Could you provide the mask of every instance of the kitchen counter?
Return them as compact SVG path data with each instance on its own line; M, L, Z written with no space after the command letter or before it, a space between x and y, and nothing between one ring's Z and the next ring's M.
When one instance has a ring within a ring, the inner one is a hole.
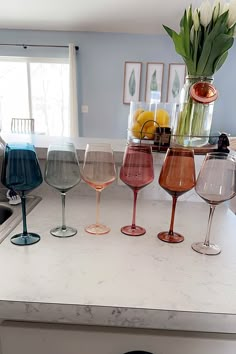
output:
M20 134L6 133L2 132L1 135L4 141L9 143L18 141L18 142L22 141L24 142L26 141L33 144L36 148L37 154L40 159L45 159L47 154L47 150L50 144L55 144L63 142L72 142L75 146L77 150L80 159L84 158L83 157L84 153L87 143L111 143L115 156L116 162L121 162L127 141L126 139L91 138L87 137L72 138L66 137L50 137L45 135L35 134ZM232 151L236 151L236 138L232 137L229 138L230 142L230 147L229 147ZM201 153L201 149L196 153L204 156L207 151L211 152L215 146L209 145L209 149L202 148L203 152ZM164 156L165 152L163 150L162 155ZM201 155L200 157L201 161L202 159Z
M6 133L2 132L1 136L4 141L8 143L17 142L28 142L34 145L36 149L37 153L39 159L45 159L47 154L47 150L50 144L57 144L63 142L72 142L75 146L78 152L80 158L82 158L86 147L87 143L110 143L117 158L120 162L126 145L126 139L117 139L97 138L81 137L77 138L61 137L51 137L45 135L35 134L20 134Z
M201 202L178 202L176 213L175 230L184 233L185 241L180 244L168 244L160 241L156 236L159 231L168 229L170 218L171 204L169 200L163 201L139 199L137 207L137 223L147 228L146 235L136 238L123 235L120 231L120 227L130 222L132 214L132 193L124 186L120 186L128 195L127 199L112 198L106 190L102 193L101 204L101 221L111 226L111 233L101 236L88 235L84 230L84 226L95 221L95 191L89 197L81 194L78 187L68 193L66 208L67 223L78 228L78 234L72 238L62 239L51 236L49 230L61 222L61 209L59 193L48 187L37 189L43 200L28 215L28 230L41 234L40 243L26 247L18 247L10 243L10 238L13 234L21 231L22 225L18 226L3 242L0 246L0 318L6 320L29 321L112 326L231 333L236 333L236 216L228 209L226 204L217 207L213 221L211 237L223 249L219 256L206 256L198 254L191 249L191 242L204 240L208 215L208 206Z

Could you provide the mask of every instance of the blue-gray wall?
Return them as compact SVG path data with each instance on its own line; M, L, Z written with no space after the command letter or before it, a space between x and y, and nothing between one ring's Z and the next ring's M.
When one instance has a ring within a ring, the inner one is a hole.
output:
M47 31L0 30L0 43L14 43L67 45L73 43L79 46L78 61L78 94L80 135L90 137L117 138L126 138L129 105L123 104L123 87L124 61L142 61L141 96L141 100L144 100L146 67L146 62L164 62L164 76L162 98L166 99L168 72L168 63L181 63L182 59L176 54L171 40L165 35L143 35L108 33ZM221 69L216 73L214 82L219 91L219 97L215 104L212 131L226 131L236 136L235 110L236 102L235 84L236 80L236 43L230 51L228 59ZM0 47L0 56L12 55L21 56L67 56L67 49L32 48L24 49L20 47ZM81 105L88 105L88 113L81 113Z

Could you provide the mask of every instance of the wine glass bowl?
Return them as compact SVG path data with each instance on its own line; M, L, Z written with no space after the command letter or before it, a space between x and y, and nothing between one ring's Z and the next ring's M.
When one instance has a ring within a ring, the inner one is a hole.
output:
M16 143L12 144L7 144L5 148L2 170L1 181L4 186L20 195L22 208L23 232L12 237L11 242L16 245L22 246L36 243L40 240L40 236L38 234L27 231L26 216L26 193L36 188L42 183L43 179L35 150L33 145L28 143Z
M46 183L52 187L56 189L61 193L62 207L62 225L54 228L49 231L53 236L60 237L69 237L73 236L77 233L77 229L66 225L65 218L65 201L66 193L80 182L80 171L79 164L75 147L72 143L64 143L56 145L50 145L48 149L44 177Z
M120 170L120 179L129 187L133 190L134 199L133 206L133 211L132 224L121 227L121 232L129 236L140 236L146 234L146 229L141 226L136 225L136 212L137 196L139 191L153 181L154 177L153 161L152 152L150 145L138 144L132 144L127 146L124 154L123 163Z
M209 204L210 208L206 237L204 242L196 242L192 244L192 249L199 253L207 255L218 255L221 251L219 246L210 242L210 235L212 220L216 206L219 204L231 199L236 195L236 166L235 157L226 153L216 152L214 153L208 153L205 158L199 173L195 189L197 193L203 200Z
M91 144L87 144L85 152L83 167L82 166L81 173L82 179L91 187L96 190L96 222L92 224L85 227L85 231L91 234L96 235L101 235L109 233L110 229L108 226L100 223L100 200L101 192L108 186L115 181L116 177L116 172L114 158L112 148L110 144L104 143L95 143Z
M173 231L176 205L178 197L190 190L195 186L195 173L194 154L193 150L188 148L170 147L167 151L162 168L160 174L159 179L159 183L162 188L168 193L172 196L172 206L171 221L169 231L165 231L161 232L157 235L159 239L165 242L172 243L178 243L184 241L184 236L178 233Z

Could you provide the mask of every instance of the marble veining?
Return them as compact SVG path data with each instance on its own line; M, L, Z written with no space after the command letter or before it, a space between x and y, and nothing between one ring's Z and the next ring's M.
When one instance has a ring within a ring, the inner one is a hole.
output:
M137 328L179 330L225 333L235 333L235 329L236 319L234 314L216 314L200 313L171 311L148 309L144 309L98 306L58 304L12 302L0 301L0 311L1 317L10 320L15 320L26 321L67 324L93 325L119 327Z

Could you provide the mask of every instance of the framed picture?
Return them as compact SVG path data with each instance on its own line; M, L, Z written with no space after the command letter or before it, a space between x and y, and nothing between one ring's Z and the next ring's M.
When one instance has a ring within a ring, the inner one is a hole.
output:
M151 91L159 91L160 93L160 99L161 101L162 91L162 85L163 77L164 63L150 62L148 62L146 68L146 81L145 94L145 98L146 102L149 102L151 97Z
M125 62L124 71L124 79L123 98L123 102L124 104L128 104L132 101L139 101L140 99L140 91L141 71L142 63L140 62Z
M179 100L180 92L183 86L185 81L186 71L186 66L185 64L171 63L173 64L169 64L169 73L168 77L167 94L167 102L179 102Z

